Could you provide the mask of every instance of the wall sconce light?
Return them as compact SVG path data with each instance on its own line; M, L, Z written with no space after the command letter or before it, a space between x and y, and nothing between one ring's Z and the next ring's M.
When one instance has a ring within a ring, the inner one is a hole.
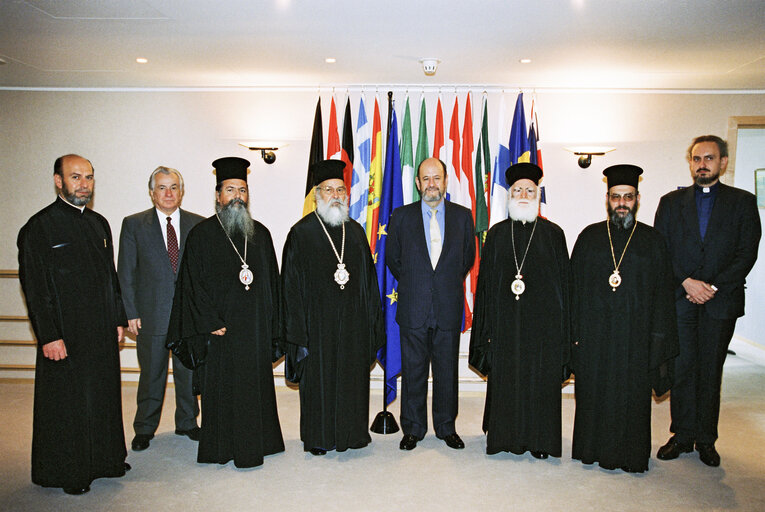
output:
M573 153L574 155L579 156L578 163L579 166L584 169L590 167L592 160L592 156L602 156L616 149L615 147L595 146L577 146L579 147L564 148L564 149Z
M276 159L276 156L274 152L280 149L274 145L252 145L248 143L244 143L240 142L239 145L247 148L252 151L261 151L261 156L264 162L269 165L274 163Z

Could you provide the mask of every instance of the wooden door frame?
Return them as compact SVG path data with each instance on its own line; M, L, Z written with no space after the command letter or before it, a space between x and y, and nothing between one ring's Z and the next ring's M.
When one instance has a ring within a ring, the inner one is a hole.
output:
M729 153L727 170L721 178L721 181L730 186L734 186L735 170L735 162L737 143L738 132L739 128L765 128L765 116L730 116L728 123L728 133L727 137Z

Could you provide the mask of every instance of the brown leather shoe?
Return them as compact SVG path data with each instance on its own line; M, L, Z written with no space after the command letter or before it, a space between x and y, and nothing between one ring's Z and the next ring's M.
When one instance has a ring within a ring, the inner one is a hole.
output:
M683 443L677 440L677 436L673 436L667 443L658 450L657 454L657 458L661 460L672 460L678 458L683 453L690 453L693 449L693 443Z

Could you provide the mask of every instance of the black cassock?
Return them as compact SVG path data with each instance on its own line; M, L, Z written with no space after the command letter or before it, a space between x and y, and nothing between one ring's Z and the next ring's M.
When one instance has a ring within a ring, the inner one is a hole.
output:
M628 468L633 471L647 471L651 445L650 425L652 388L660 395L669 389L672 379L667 373L667 362L678 354L673 288L672 269L664 241L656 230L642 223L638 224L619 269L622 282L614 291L608 281L614 269L606 225L605 221L588 226L579 236L572 253L572 338L575 344L572 348L572 368L575 374L576 410L573 439L572 456L587 464L597 463L607 469ZM611 225L614 252L617 264L632 230L620 230Z
M246 262L255 277L247 291L239 279L242 263L215 215L193 227L187 238L177 282L168 335L168 342L202 336L209 341L206 362L195 371L201 392L202 425L197 462L224 464L233 459L236 468L262 465L264 456L285 451L277 411L272 362L279 358L278 341L280 334L280 287L278 269L271 236L267 228L255 220L255 234L247 243ZM234 236L233 241L240 255L245 257L244 238ZM227 332L223 336L209 335L224 326Z
M301 409L300 430L305 451L314 448L343 450L364 447L372 441L368 431L369 419L369 374L377 349L384 344L385 338L376 273L364 231L356 221L347 221L344 263L351 279L341 289L333 277L339 263L316 215L312 212L295 224L289 232L284 249L282 266L287 364L296 371L299 383ZM325 223L339 255L342 243L342 226L331 227Z
M561 379L569 354L569 261L564 233L558 225L538 217L536 224L505 220L489 230L482 253L471 335L469 363L488 377L487 394L482 428L487 434L487 453L492 454L504 451L521 454L527 451L540 451L556 457L561 456ZM519 266L528 245L529 249L521 272L526 288L517 301L510 287L517 273L513 253L513 237Z
M124 476L126 452L122 419L119 351L116 328L127 324L114 265L111 230L105 218L86 207L83 212L58 198L54 203L34 215L21 230L18 237L19 261L19 276L26 300L29 316L38 344L36 362L32 454L32 481L41 486L83 488L99 477ZM63 338L68 357L59 361L49 360L42 355L42 345Z

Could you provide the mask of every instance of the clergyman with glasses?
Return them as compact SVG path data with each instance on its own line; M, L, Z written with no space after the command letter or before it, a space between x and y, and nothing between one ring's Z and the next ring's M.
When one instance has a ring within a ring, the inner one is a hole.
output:
M608 185L606 197L607 219L588 226L580 234L572 252L571 262L572 284L572 368L575 375L576 410L573 437L572 457L586 464L598 463L604 469L620 469L627 472L643 472L649 469L651 434L650 428L652 389L660 396L672 385L669 365L678 352L671 262L663 239L658 231L636 219L640 198L638 183L642 168L624 164L609 167L604 170Z
M350 219L348 213L348 191L343 180L344 162L337 160L323 160L312 165L316 210L307 214L290 229L284 247L282 262L282 278L286 363L286 378L299 383L300 405L300 436L306 450L317 456L324 455L330 450L342 451L361 448L369 444L369 374L376 357L376 352L385 342L381 304L375 268L366 235L360 224Z
M482 251L470 344L470 365L488 377L487 393L482 427L487 436L487 454L509 452L520 455L528 451L536 459L561 456L561 381L569 377L565 370L569 355L569 258L564 232L557 224L538 216L540 200L538 186L543 172L538 166L530 163L520 163L507 168L506 175L510 190L508 201L509 218L492 227L489 231Z

